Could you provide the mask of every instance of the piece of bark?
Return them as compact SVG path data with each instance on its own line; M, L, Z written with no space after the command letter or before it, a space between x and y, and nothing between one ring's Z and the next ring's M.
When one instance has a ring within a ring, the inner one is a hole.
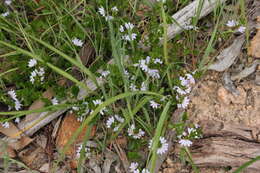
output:
M7 146L2 145L2 142L0 146L1 147L0 154L0 158L1 158L6 154L9 156L7 157L14 158L16 157L16 153L14 149L11 147L7 145Z
M42 167L42 165L48 162L48 157L44 150L40 147L37 147L31 146L21 151L18 155L20 160L28 166L29 168L34 169L38 169Z
M105 159L102 170L103 173L109 173L110 171L110 170L112 163L118 159L117 155L111 151L107 150L105 153Z
M67 114L63 120L57 136L56 144L59 149L62 149L69 141L77 129L80 127L81 123L81 122L78 121L75 115L76 114ZM82 143L85 135L86 133L87 127L85 127L81 132L73 144L70 146L66 152L67 155L70 155L71 158L74 158L76 153L76 146L78 143ZM95 134L95 127L91 130L90 138L94 136Z
M235 39L232 44L221 52L220 55L217 56L218 61L212 64L208 67L209 70L213 70L221 72L225 70L231 66L235 61L235 60L238 56L240 53L240 51L245 40L244 34Z
M256 69L259 64L260 66L260 60L255 60L252 65L244 69L240 72L237 74L235 74L231 76L231 80L240 80L248 76L254 72L255 72Z
M195 164L199 167L226 167L231 166L232 168L236 168L256 157L260 155L260 148L259 137L260 131L259 127L250 127L237 124L228 123L230 124L214 121L205 121L200 122L204 138L199 140L194 141L191 148L192 158ZM260 173L260 162L258 161L251 165L246 169L247 173Z
M0 132L9 137L14 139L18 139L22 137L21 136L19 132L19 129L14 125L15 124L11 122L7 122L9 123L9 128L7 128L3 127L1 123L0 124Z

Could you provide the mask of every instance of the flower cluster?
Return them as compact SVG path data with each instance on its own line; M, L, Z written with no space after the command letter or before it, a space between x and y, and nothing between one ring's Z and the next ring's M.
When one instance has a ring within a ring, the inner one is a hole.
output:
M143 171L139 172L141 171L138 169L139 164L137 162L133 162L130 164L129 171L129 172L133 173L150 173L148 169L145 168L141 170Z
M128 129L128 135L134 138L135 139L139 139L145 135L145 132L141 129L137 130L134 124L132 124Z
M160 137L159 139L160 143L160 148L158 148L156 152L158 153L156 154L161 154L161 155L167 152L169 145L167 142L167 141L164 137ZM153 145L153 140L150 140L148 148L151 149Z
M154 69L150 68L149 67L151 61L151 57L149 56L147 56L146 59L143 59L139 60L137 64L134 64L135 67L137 67L141 68L142 71L146 73L146 74L154 79L159 79L160 77L159 71L158 69ZM163 62L158 58L157 58L152 62L155 64L162 64Z
M179 79L181 83L182 88L181 88L177 86L176 86L172 89L176 90L177 94L176 99L178 100L182 99L182 102L181 103L177 105L179 109L180 108L186 109L188 107L190 100L187 95L191 92L191 86L195 84L195 80L191 74L187 74L183 77L179 77ZM183 88L185 89L182 89Z
M110 74L110 71L106 70L107 71L101 70L99 73L101 74L101 79L102 77L105 78Z
M134 30L134 25L132 23L128 22L128 23L123 24L125 25L120 25L119 31L122 32L120 33L126 32L122 37L122 39L128 41L132 41L136 39L137 34L132 32L133 28Z
M22 105L21 103L17 98L16 92L14 90L10 90L9 92L8 90L8 95L14 100L15 108L16 110L20 110Z
M98 11L100 15L104 17L106 21L114 19L112 18L114 17L107 14L106 13L106 12L103 6L102 5L99 9L98 7ZM111 10L115 12L118 11L117 7L113 7Z
M199 28L197 26L191 25L185 25L182 27L186 30L193 30L197 31Z
M230 20L226 23L226 27L227 26L231 28L237 27L239 24L240 23L234 20ZM239 26L239 29L238 27L237 32L244 33L246 29L247 28L243 26Z
M5 123L1 123L2 127L7 128L11 127L10 126L9 122L3 122Z
M123 123L124 122L124 118L123 118L118 115L114 115L114 116L109 117L107 121L106 120L106 124L107 128L113 128L114 133L115 132L118 131L119 127L120 127L120 123Z
M147 91L148 90L148 86L147 86L146 82L142 82L141 86L140 87L140 91ZM131 91L138 91L139 90L135 84L131 83L129 87Z
M86 147L85 146L85 151L82 144L77 148L76 153L76 157L79 158L80 158L80 154L83 149L85 153L86 158L87 157L90 157L91 153L90 152L90 148Z
M42 82L44 81L44 77L45 71L43 67L39 67L38 69L34 69L31 73L30 77L30 81L33 85L36 79L36 78L40 78L38 79ZM31 68L36 66L37 64L37 60L35 59L30 59L28 63L28 67Z
M199 127L196 123L194 128L192 127L187 128L187 132L184 131L182 134L177 136L179 138L179 142L178 142L181 146L186 147L190 147L192 145L192 141L188 140L191 139L198 139L202 137L202 136L199 131Z
M154 109L156 109L161 105L157 103L156 102L152 100L150 102L150 106Z

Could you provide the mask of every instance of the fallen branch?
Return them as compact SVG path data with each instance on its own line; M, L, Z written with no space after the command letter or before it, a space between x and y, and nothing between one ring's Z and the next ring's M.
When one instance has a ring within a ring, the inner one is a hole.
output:
M221 122L211 121L204 121L199 124L201 125L204 137L203 139L195 141L192 147L191 146L192 157L195 164L200 167L209 167L207 166L216 167L224 167L231 166L232 168L236 168L240 166L244 163L260 155L260 151L259 134L260 129L256 127L251 127L233 124L225 124ZM256 173L260 172L260 165L258 161L248 167L246 171L249 172Z
M195 1L191 3L176 13L172 16L173 20L176 21L174 24L168 26L167 33L168 40L170 40L176 35L182 32L185 27L186 26L191 24L191 19L196 15L199 4L201 0L195 0ZM200 13L199 18L200 19L204 17L213 11L216 7L222 3L223 3L227 0L205 0L201 2L204 2Z

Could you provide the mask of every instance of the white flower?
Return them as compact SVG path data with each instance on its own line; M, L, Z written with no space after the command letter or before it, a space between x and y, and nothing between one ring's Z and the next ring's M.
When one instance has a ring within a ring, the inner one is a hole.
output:
M155 58L154 63L155 64L162 64L163 63L161 59L157 58Z
M186 109L188 107L190 100L188 97L184 97L184 98L182 102L182 103L177 105L179 109L180 108Z
M80 154L82 149L83 149L82 144L77 148L76 153L76 157L79 158L80 158ZM90 148L86 147L85 146L85 150L84 153L85 151L85 156L88 157L91 155L90 150Z
M135 33L133 33L129 35L124 35L123 34L122 39L128 41L132 41L136 39L137 34Z
M110 71L102 71L100 73L102 77L103 75L104 79L106 77L110 74Z
M135 27L134 26L132 23L128 22L129 23L125 23L125 28L129 30L131 30Z
M187 93L185 91L177 86L176 85L173 89L177 91L177 93L181 95L185 95Z
M151 100L150 102L150 106L155 109L156 109L161 105L155 102L156 101Z
M127 78L128 77L130 76L128 71L126 70L124 70L124 74Z
M124 121L124 118L121 117L117 115L115 115L116 120L120 122L121 123L125 122Z
M99 99L95 100L93 100L93 102L95 106L98 105L102 104L102 101Z
M149 57L148 55L145 60L147 64L149 64L151 59L150 55Z
M113 116L109 117L109 118L106 123L107 128L111 128L112 124L116 121L115 120L114 116Z
M143 169L141 173L150 173L148 169Z
M17 98L16 93L14 90L10 90L9 92L8 90L8 95L13 99L15 104L15 108L17 111L21 109L22 104L20 102Z
M58 103L58 101L56 97L54 97L51 101L51 102L53 105L57 105Z
M246 27L242 26L240 26L237 31L241 33L244 33L246 29Z
M181 139L179 142L180 145L181 143L181 146L186 147L190 147L192 144L193 143L189 140L185 139Z
M79 111L80 108L77 106L73 106L72 109L74 111Z
M77 38L73 38L75 39L72 39L72 43L77 46L82 47L83 45L83 41Z
M15 108L17 111L20 110L22 105L19 100L15 100Z
M0 124L5 128L9 128L10 126L9 122L5 122Z
M191 74L187 74L185 75L190 85L191 84L195 84L195 80L193 76Z
M82 122L83 122L84 118L83 116L79 116L78 118L77 116L77 121Z
M146 65L146 60L139 60L139 66L144 72L148 72L149 69L147 63Z
M186 30L198 30L198 27L197 26L189 25L185 25L184 28Z
M137 88L135 84L131 83L129 87L131 91L137 91Z
M45 72L44 68L40 67L38 73L39 76L43 76Z
M159 79L160 77L159 70L155 69L148 69L148 72L147 72L149 76L150 76L155 79Z
M157 0L157 2L160 2L165 3L167 1L165 0ZM143 173L143 172L142 171L142 173Z
M106 16L105 19L106 21L111 20L115 17L111 16Z
M112 11L117 12L118 10L119 9L115 6L111 8Z
M35 81L35 78L37 75L36 71L35 70L31 72L30 79L30 81L33 85Z
M20 118L18 117L16 118L15 118L14 122L15 120L15 123L19 124L20 122Z
M120 125L116 126L113 130L115 132L119 130Z
M198 128L201 127L197 124L195 124L195 128Z
M196 130L193 128L188 128L188 133L190 134Z
M10 14L7 10L7 12L1 14L2 17L6 17Z
M179 78L180 82L181 80L181 85L187 87L189 84L189 80L188 80L185 78L181 76Z
M101 16L105 17L106 16L105 12L106 14L104 7L101 6L98 10L98 12L99 12Z
M134 124L132 124L128 129L128 135L133 137L135 139L139 139L145 135L145 132L143 130L139 129L138 133L133 132L136 130L134 129L136 129Z
M129 171L131 172L135 172L137 169L139 164L136 162L132 162L130 165L129 169L131 169Z
M5 4L7 5L11 5L12 1L13 0L5 0Z
M17 100L16 92L14 90L10 90L9 92L8 90L8 94L13 100Z
M188 87L185 91L187 94L191 92L191 87Z
M238 22L234 20L229 20L226 25L226 26L230 27L234 27L238 25Z
M124 32L124 26L120 25L119 30L120 32Z
M153 144L153 140L151 140L153 139L149 140L148 147L150 149L151 149Z
M159 139L161 144L161 147L157 149L157 154L162 154L166 153L168 149L168 145L167 141L164 137L160 137Z
M35 59L30 59L28 63L28 67L33 67L37 65L37 60Z
M147 91L147 86L145 82L142 82L140 90L143 91Z

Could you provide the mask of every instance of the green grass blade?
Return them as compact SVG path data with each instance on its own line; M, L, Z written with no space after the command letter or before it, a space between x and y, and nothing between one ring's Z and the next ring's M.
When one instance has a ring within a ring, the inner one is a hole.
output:
M38 113L42 112L53 111L63 109L71 106L67 104L59 104L57 105L53 105L45 107L38 109L29 110L23 111L16 111L4 112L0 112L0 115L18 115L20 116L33 113Z
M239 173L245 169L252 164L259 160L260 160L260 156L258 156L253 159L247 162L242 165L237 169L232 173Z
M2 73L0 73L0 77L1 77L8 73L18 70L18 68L11 68L13 69L9 69L9 70Z
M169 108L170 110L171 103L169 100L163 110L163 111L161 115L155 131L155 134L153 140L153 144L151 149L152 153L152 155L150 163L150 172L153 173L154 173L156 158L157 158L157 154L156 152L158 147L159 141L159 139L161 135L162 129L163 131L164 124L167 119L169 114L168 113Z
M5 54L0 55L0 58L6 57L13 56L21 54L21 53L17 51L13 51Z

